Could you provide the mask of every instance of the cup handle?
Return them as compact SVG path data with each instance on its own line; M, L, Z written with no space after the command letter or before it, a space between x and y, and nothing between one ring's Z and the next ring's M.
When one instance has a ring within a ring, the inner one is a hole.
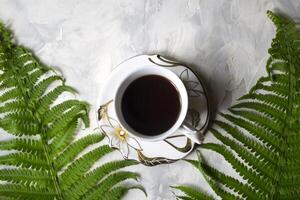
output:
M194 142L198 144L202 143L203 138L203 134L198 130L191 125L185 121L184 121L180 128L179 127L179 131Z

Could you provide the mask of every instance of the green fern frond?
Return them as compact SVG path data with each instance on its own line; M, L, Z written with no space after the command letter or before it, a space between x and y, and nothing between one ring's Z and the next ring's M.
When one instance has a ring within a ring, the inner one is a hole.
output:
M21 136L25 135L27 136L36 135L38 132L38 128L36 123L29 121L23 120L25 121L15 120L11 120L10 123L1 124L1 121L0 123L0 127L2 128L6 131L17 136Z
M280 109L267 104L255 102L241 102L231 107L231 109L248 109L254 111L259 111L262 113L267 115L268 116L272 117L272 119L278 120L283 122L286 116L285 112L282 110L280 110Z
M280 96L275 95L271 94L257 94L253 93L255 94L248 94L243 96L240 100L257 100L270 105L273 105L281 110L285 110L285 109L288 104L287 99Z
M147 196L145 191L144 188L138 185L136 186L119 186L112 189L105 193L104 195L97 199L93 198L88 198L85 200L117 200L119 199L126 194L129 190L136 189L141 190Z
M171 188L177 189L184 193L187 196L179 196L178 195L179 199L183 199L183 200L187 198L193 200L201 199L206 200L213 200L213 198L207 195L195 188L184 186L175 186Z
M300 193L300 150L299 146L300 140L300 103L299 99L300 85L300 34L296 28L295 23L268 11L267 15L277 27L276 34L269 50L270 57L267 62L266 67L268 76L260 78L255 86L251 89L249 93L238 99L238 103L234 105L229 109L229 113L221 113L222 118L214 123L217 125L209 130L220 143L207 143L200 145L200 149L206 149L214 152L222 156L241 177L232 177L225 174L204 163L203 158L199 157L199 161L188 161L199 169L216 194L223 199L299 199Z
M14 77L4 77L0 84L0 89L3 90L7 88L11 88L14 87L15 83L15 82L13 78Z
M176 200L195 200L197 199L186 196L178 196L180 195L176 196Z
M57 168L59 168L74 160L77 155L87 147L90 145L100 142L104 137L103 135L95 134L90 134L92 135L85 136L85 137L78 140L71 144L63 151L55 157L55 162L60 164L57 164Z
M236 116L240 116L241 119L247 120L253 122L256 126L261 127L265 130L266 130L270 131L273 136L279 139L282 139L280 132L284 124L277 120L277 121L266 115L259 114L255 112L251 111L241 110L234 110L230 109L229 111ZM269 134L266 134L266 136L261 136L261 139L268 137ZM257 136L258 137L259 137L258 133ZM270 136L269 139L271 138Z
M288 95L287 90L288 92L288 85L284 85L280 83L272 83L272 85L267 85L261 84L258 82L254 87L253 89L252 87L252 91L255 90L261 90L266 92L270 92L281 97L285 97L285 99Z
M86 114L86 110L83 109L79 107L74 107L69 110L69 111L64 114L59 118L54 121L53 124L50 125L50 131L48 131L47 135L48 137L52 137L56 135L55 134L64 128L72 121L76 118L77 119L82 117L81 113L82 114Z
M69 145L74 138L74 134L73 134L76 130L78 126L78 120L73 120L68 124L66 128L61 131L54 137L52 141L49 145L50 152L50 157L53 157L63 150L63 149Z
M235 123L239 125L245 130L250 132L262 142L265 144L268 144L269 149L273 149L280 148L280 139L282 138L276 138L273 134L271 138L267 131L263 128L248 122L248 121L243 119L234 117L230 115L222 115L226 118L232 120L234 124ZM220 121L216 121L216 125L217 125L227 131L233 137L239 140L243 143L250 144L252 141L243 135L240 130L225 123Z
M41 170L25 169L19 168L21 169L4 169L0 170L0 179L3 180L11 182L9 183L14 183L18 184L19 183L25 185L30 185L35 184L37 188L38 187L45 187L46 185L50 180L50 175L45 171Z
M18 184L4 184L0 185L0 193L1 195L5 195L7 197L15 197L12 199L37 199L35 200L42 199L52 199L54 198L56 193L52 190L46 189L37 188L33 186L25 186Z
M76 183L71 186L66 192L66 198L71 200L72 199L81 199L83 195L87 193L90 189L91 187L95 185L100 181L107 175L115 171L128 166L136 165L137 163L136 161L130 160L124 160L120 161L115 161L106 163L90 172L85 175L81 175L80 179L82 182L82 184L78 184Z
M133 161L113 161L105 163L93 169L95 163L101 158L115 150L105 145L100 145L100 141L104 138L104 134L98 133L87 135L80 139L76 140L77 130L82 122L87 128L89 124L88 112L90 106L85 102L73 99L64 100L57 104L54 104L62 93L76 93L75 89L66 85L63 77L42 63L28 49L15 43L11 34L0 22L0 114L0 127L9 134L11 139L0 141L0 150L6 152L0 156L0 182L0 199L21 200L47 199L52 200L81 199L96 188L103 187L102 191L115 190L115 194L103 194L102 199L120 199L129 189L136 189L145 190L140 186L129 186L122 180L135 179L139 176L133 172L115 171L138 163Z
M41 155L42 153L43 148L41 140L36 139L20 138L15 138L10 140L4 141L0 141L0 150L18 150L24 152L37 154Z
M61 181L61 186L62 190L66 190L73 184L78 181L82 174L86 172L89 168L91 168L93 163L100 159L103 156L113 151L109 146L105 145L100 147L99 147L89 152L75 161L62 173L60 177Z
M105 195L105 193L110 192L110 189L112 189L112 187L123 181L128 180L126 179L131 179L138 180L136 179L140 176L136 173L132 172L117 172L111 175L110 175L98 185L97 185L89 191L87 195L82 198L85 199L98 199Z
M26 105L23 100L17 100L10 102L6 103L2 106L0 108L0 113L14 112L18 112L19 111L24 112L29 111L28 104Z
M22 98L20 95L20 93L18 89L19 88L15 88L11 89L5 92L1 95L0 96L0 102L5 102L11 99L15 99Z
M13 37L12 32L7 28L6 28L4 24L0 23L0 41L2 45L2 43L9 47L12 45Z
M25 80L28 82L30 88L31 90L36 83L42 76L45 72L43 69L38 69L40 68L36 69L32 72L33 73L28 74L28 79Z
M239 157L250 167L255 168L255 171L259 172L263 172L259 175L261 176L267 179L267 178L272 179L272 176L276 169L276 162L275 157L272 153L267 151L267 149L260 148L261 152L256 152L255 149L246 150L243 146L240 145L236 142L232 140L227 137L225 137L215 131L212 130L214 136L218 139L224 144L229 147L236 152Z
M20 123L24 120L30 122L30 121L34 123L36 120L35 116L33 114L30 110L24 110L26 111L12 112L8 114L3 118L2 117L2 121L4 121L8 123L10 123L8 122L12 120L15 121L19 121Z
M202 174L203 174L205 179L209 184L213 190L214 190L217 195L222 196L223 199L233 200L235 199L239 199L237 195L235 194L230 193L226 188L220 186L220 184L215 180L208 176L200 164L197 164L198 168ZM200 153L198 153L198 155L200 162L202 161L202 157ZM194 166L196 166L195 164Z
M45 79L44 79L35 86L31 92L30 90L30 98L32 101L36 99L42 95L49 86L52 83L59 80L63 80L62 79L60 76L54 75L49 77L48 77Z
M48 167L48 166L47 162L43 158L33 154L27 153L21 152L23 153L18 152L20 153L13 153L6 155L0 156L0 164L5 165L15 166L22 167L37 169L37 170L42 169L47 169Z
M201 145L202 148L208 149L216 152L222 155L226 160L228 162L232 165L233 169L234 169L246 180L251 184L259 186L259 189L263 192L267 192L269 189L269 185L264 183L264 178L268 179L266 178L268 177L262 177L258 174L256 170L252 169L236 158L232 151L229 150L222 145L210 143L205 144Z
M43 114L47 111L48 111L50 107L53 103L62 93L67 92L74 93L75 91L72 87L64 85L61 85L57 87L56 88L49 92L45 95L39 98L38 102L37 103L37 113L42 114Z
M79 107L79 109L86 109L88 108L88 104L84 102L76 100L67 100L53 107L47 112L45 114L43 118L44 123L47 123L52 122L59 117L65 113L65 112L74 107Z

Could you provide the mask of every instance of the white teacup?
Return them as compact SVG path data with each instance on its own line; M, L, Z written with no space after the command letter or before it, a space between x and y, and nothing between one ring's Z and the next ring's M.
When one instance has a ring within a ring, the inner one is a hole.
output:
M176 74L169 70L159 66L142 66L123 78L117 88L114 100L114 105L117 119L124 130L134 137L138 138L143 141L151 141L151 142L164 140L166 138L176 131L179 131L186 136L196 143L200 144L201 140L200 138L201 134L197 130L187 123L186 123L185 119L187 114L188 106L188 95L185 86L181 80ZM180 112L178 116L177 120L172 127L171 127L166 131L154 136L150 136L136 131L127 124L124 118L121 107L123 94L128 86L135 80L146 75L156 75L161 76L169 80L176 88L178 92L181 104Z

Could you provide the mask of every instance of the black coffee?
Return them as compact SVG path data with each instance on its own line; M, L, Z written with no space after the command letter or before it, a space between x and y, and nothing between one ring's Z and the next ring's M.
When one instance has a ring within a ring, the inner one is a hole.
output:
M180 112L181 106L179 94L175 86L167 79L161 76L155 75L146 75L135 80L127 87L123 95L121 107L124 118L128 125L133 129L138 132L142 134L151 136L158 135L166 131L172 127L176 122Z

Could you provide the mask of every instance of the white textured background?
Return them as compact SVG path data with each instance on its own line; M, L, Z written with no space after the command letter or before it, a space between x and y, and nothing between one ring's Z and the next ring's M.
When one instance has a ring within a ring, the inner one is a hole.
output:
M254 84L258 77L264 74L267 51L274 33L274 27L266 17L266 10L271 9L285 14L300 22L300 4L299 0L268 1L264 0L131 0L87 0L83 1L75 0L0 0L0 19L11 26L19 42L30 48L46 63L59 69L67 79L68 84L79 90L79 98L86 100L92 105L91 116L92 120L91 127L95 127L95 103L103 82L114 66L123 60L134 55L145 53L160 53L177 59L193 65L206 82L214 105L221 111L232 104L236 98L247 91ZM188 184L200 186L205 192L211 192L201 175L192 167L182 161L173 164L151 167L138 166L132 169L142 174L141 183L146 187L148 194L148 199L154 200L175 199L168 185ZM204 152L208 161L220 169L232 174L232 171L220 157L209 152ZM130 191L126 197L127 200L139 200L146 199L140 191ZM206 140L213 140L209 134ZM121 158L116 153L114 158ZM190 158L196 158L194 153Z

